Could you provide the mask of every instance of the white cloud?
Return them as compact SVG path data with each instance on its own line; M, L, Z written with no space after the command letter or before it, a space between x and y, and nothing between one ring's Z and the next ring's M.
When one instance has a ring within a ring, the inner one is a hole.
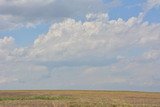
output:
M20 84L25 83L39 82L40 79L44 76L48 74L48 68L46 66L40 65L37 64L33 62L21 61L2 61L1 59L0 64L0 79L1 83L5 84L8 83L12 82L16 83L15 82ZM0 88L4 88L2 87L0 86Z
M2 39L0 39L0 45L1 49L4 45L7 46L12 45L14 43L14 39L11 37L5 37Z
M96 84L96 80L98 82L97 84L111 84L109 83L121 84L123 83L129 86L141 87L155 87L158 82L157 75L159 71L158 70L159 59L155 59L160 55L152 52L152 59L154 56L155 60L154 65L152 60L150 61L144 57L145 53L154 49L155 48L159 50L160 40L160 24L149 24L146 22L141 22L141 18L137 17L133 17L125 21L123 19L111 20L109 19L108 15L102 14L98 15L94 14L87 15L88 20L84 22L76 21L72 19L68 19L62 22L58 23L52 25L48 33L43 35L36 39L32 48L29 53L30 57L35 60L48 62L49 61L58 61L60 62L67 61L73 65L76 63L85 63L82 67L90 65L92 66L86 68L90 70L85 72L91 72L91 78L85 79L85 84L89 84L92 82ZM96 62L97 59L101 63L105 62L110 61L109 58L118 60L119 62L110 64L102 65L98 65ZM140 51L138 57L136 54L133 50ZM151 57L151 53L148 53L147 56ZM124 57L120 59L117 59L118 56ZM142 62L148 60L148 63ZM99 66L94 68L95 64ZM130 55L133 51L135 54ZM86 71L83 68L82 71Z
M160 62L160 60L159 59L155 61L151 61L147 59L147 62L139 61L141 60L139 59L131 58L130 59L130 60L124 58L111 65L102 66L94 67L86 67L83 71L84 74L88 76L88 78L92 78L92 80L97 81L98 81L101 83L106 82L106 84L108 83L112 83L112 82L116 84L117 83L131 86L140 87L153 87L160 83L158 77L159 79L159 71L160 67L158 66ZM142 60L146 60L145 59L141 59Z
M158 50L151 50L148 52L144 53L144 57L147 59L156 59L154 60L160 59L160 49Z
M105 12L110 8L120 5L120 4L119 0L114 0L105 4L102 0L58 0L1 0L0 3L0 30L5 29L10 29L18 27L22 27L30 25L35 25L44 22L50 22L56 20L60 20L67 17L82 18L86 15L86 14L91 13Z
M149 10L155 7L159 7L160 5L160 0L147 0L146 6L148 6L145 8Z
M121 18L114 20L109 19L109 14L96 14L99 13L106 13L108 9L120 5L120 0L113 0L106 4L101 0L27 0L0 0L0 30L9 29L13 29L19 27L34 27L34 25L44 22L51 22L57 19L60 20L64 20L53 24L47 33L39 36L30 47L16 47L14 38L6 36L0 40L0 89L5 86L14 87L11 83L15 83L15 87L18 86L26 87L26 83L31 88L39 85L40 88L44 87L53 89L58 87L63 88L67 87L72 88L72 87L85 88L91 87L93 89L106 89L109 87L125 87L125 89L130 89L131 85L137 89L141 87L145 90L159 90L159 82L160 74L159 76L160 54L160 24L151 24L147 22L143 22L143 19L149 10L160 6L160 0L147 0L144 6L144 12L140 13L138 17L131 17L126 21ZM86 15L86 19L82 21L76 21L80 19L84 19Z
M155 8L160 7L160 0L147 0L145 4L144 2L144 8L143 6L144 14L145 16L151 9Z
M140 87L151 87L154 91L153 87L158 89L156 84L159 84L159 67L160 61L159 57L160 43L160 24L150 24L141 20L140 16L131 18L126 21L120 18L116 20L110 20L108 15L104 14L87 14L87 20L83 22L72 19L66 19L63 21L52 25L47 33L40 36L35 40L33 46L24 48L17 48L13 46L14 42L14 39L10 37L6 37L0 40L0 50L6 54L1 54L0 68L1 68L0 74L4 77L8 76L33 85L32 82L40 84L46 82L47 87L52 87L49 85L52 81L57 87L65 86L63 85L68 83L73 85L71 86L81 86L88 87L92 83L93 87L105 88L109 85L118 84L125 84L122 86L128 86L127 89L131 86L139 88ZM41 80L41 83L36 82Z
M10 55L10 51L11 53L14 49L14 39L11 37L5 37L2 39L0 39L0 60L8 60L12 59L12 56Z
M45 0L45 3L44 0L33 0L35 1L31 0L0 0L0 5L3 6L25 6L30 4L31 5L37 5L35 4L45 5L53 2L57 0Z
M113 55L117 54L119 51L136 47L143 48L151 47L155 47L159 46L160 42L160 25L158 24L148 24L147 22L141 23L139 23L139 18L133 17L126 21L122 19L113 20L109 20L108 16L103 14L98 15L94 15L90 14L91 15L87 15L88 21L83 22L79 21L75 21L74 19L68 19L62 22L54 24L50 27L50 29L48 33L43 35L36 39L32 48L30 51L30 56L33 58L40 60L48 60L52 61L78 59L80 60L84 58L89 58L89 59L101 57L113 57Z

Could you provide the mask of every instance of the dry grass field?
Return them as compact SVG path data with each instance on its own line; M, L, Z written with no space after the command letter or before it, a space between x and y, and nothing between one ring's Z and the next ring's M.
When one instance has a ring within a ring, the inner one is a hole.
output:
M156 93L138 92L118 91L0 91L0 107L160 107L160 93Z

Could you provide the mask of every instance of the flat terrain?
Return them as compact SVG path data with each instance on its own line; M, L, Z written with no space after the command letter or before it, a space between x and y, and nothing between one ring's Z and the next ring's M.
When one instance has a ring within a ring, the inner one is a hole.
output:
M49 91L45 90L43 91L0 91L0 107L160 107L160 93L156 93L138 92L118 91Z

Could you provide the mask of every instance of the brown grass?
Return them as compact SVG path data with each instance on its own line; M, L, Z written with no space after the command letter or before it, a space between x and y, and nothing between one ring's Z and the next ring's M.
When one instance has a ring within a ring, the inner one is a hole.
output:
M156 93L138 92L116 91L49 91L45 90L43 91L0 91L0 107L160 107L160 93Z

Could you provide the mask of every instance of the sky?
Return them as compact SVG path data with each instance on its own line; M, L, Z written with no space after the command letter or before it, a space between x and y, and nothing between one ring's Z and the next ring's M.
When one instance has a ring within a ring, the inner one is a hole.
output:
M123 90L146 91L153 91L160 92L160 12L160 0L0 0L0 90L34 89L69 90L69 89L76 90Z

